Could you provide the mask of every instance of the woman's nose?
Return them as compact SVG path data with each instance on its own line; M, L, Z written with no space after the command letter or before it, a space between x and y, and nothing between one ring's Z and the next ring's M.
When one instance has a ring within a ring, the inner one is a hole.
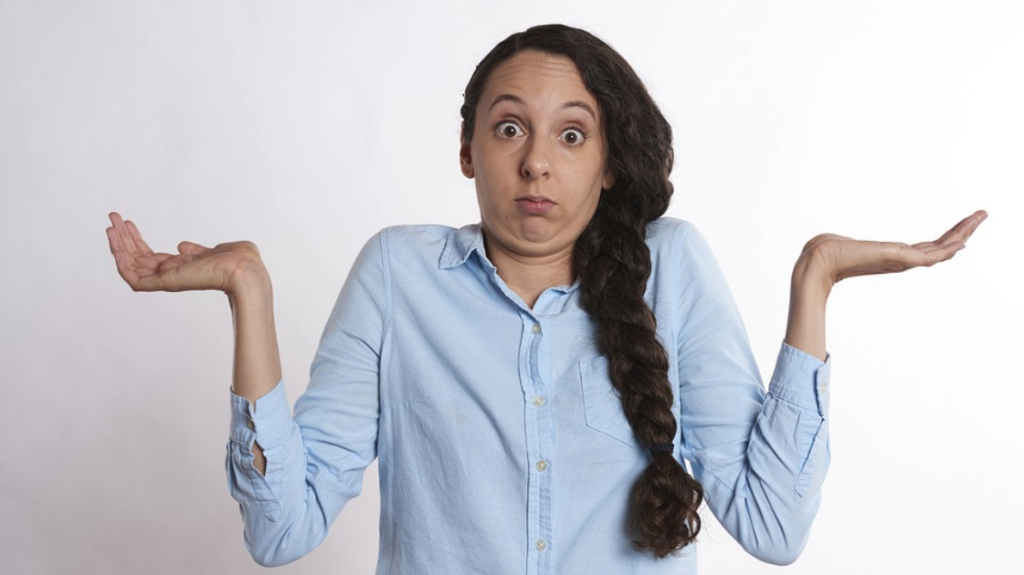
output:
M525 146L525 153L521 167L521 174L524 178L531 179L543 179L549 177L551 168L550 163L550 154L554 151L550 149L550 143L543 140L543 138L537 138L530 136Z

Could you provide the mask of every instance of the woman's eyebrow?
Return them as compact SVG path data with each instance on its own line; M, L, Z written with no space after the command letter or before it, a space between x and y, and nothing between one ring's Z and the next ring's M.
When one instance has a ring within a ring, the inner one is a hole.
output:
M512 94L504 93L506 94L501 94L496 97L490 106L489 110L494 108L498 104L505 101L509 101L515 103L525 106L525 102L519 97Z
M501 102L511 102L526 106L526 102L521 98L513 94L504 93L496 96L489 108L492 109ZM596 113L592 107L587 103L583 101L571 101L563 104L562 109L580 108L588 113L597 121Z
M590 105L585 102L581 101L571 101L562 105L563 109L578 108L582 108L592 116L595 121L597 121L596 113Z

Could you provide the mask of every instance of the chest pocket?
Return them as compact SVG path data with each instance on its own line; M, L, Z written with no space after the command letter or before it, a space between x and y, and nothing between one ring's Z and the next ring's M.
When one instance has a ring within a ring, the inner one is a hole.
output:
M607 358L600 356L591 360L580 362L579 371L587 426L632 447L637 444L633 430L624 415L619 395L610 381Z

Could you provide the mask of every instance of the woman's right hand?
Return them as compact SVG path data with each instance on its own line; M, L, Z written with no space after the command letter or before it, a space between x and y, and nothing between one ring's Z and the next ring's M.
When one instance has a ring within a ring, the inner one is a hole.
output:
M111 252L114 257L119 274L134 291L165 291L172 292L196 290L220 290L232 296L249 285L265 285L269 283L269 276L254 243L245 241L225 243L209 248L190 242L181 242L178 246L178 255L154 252L143 239L136 226L130 221L123 221L118 213L114 212L109 216L113 226L106 229Z
M246 241L226 243L209 248L190 242L181 242L178 246L179 254L155 253L147 244L132 221L123 221L118 213L114 212L109 215L112 225L106 231L119 274L134 291L160 291L221 290L229 295L235 329L235 345L232 389L234 393L253 402L271 391L281 379L281 369L274 318L269 274L263 264L255 244ZM253 466L264 474L266 463L261 447L253 442Z

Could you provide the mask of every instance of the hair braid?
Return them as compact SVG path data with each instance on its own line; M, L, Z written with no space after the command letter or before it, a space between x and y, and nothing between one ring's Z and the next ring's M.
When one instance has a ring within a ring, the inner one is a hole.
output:
M673 442L677 436L677 424L672 409L674 398L668 379L668 358L655 333L656 322L653 313L642 297L651 271L650 253L645 241L644 226L626 226L605 214L623 214L618 210L599 208L595 217L576 243L574 255L581 286L580 304L598 323L597 345L600 352L608 358L610 379L619 393L625 415L639 441L648 446ZM652 550L657 557L663 557L694 541L701 525L698 509L704 497L701 485L689 475L670 452L654 452L651 462L634 485L632 492L632 523L636 531L635 548ZM614 193L605 191L602 201Z

